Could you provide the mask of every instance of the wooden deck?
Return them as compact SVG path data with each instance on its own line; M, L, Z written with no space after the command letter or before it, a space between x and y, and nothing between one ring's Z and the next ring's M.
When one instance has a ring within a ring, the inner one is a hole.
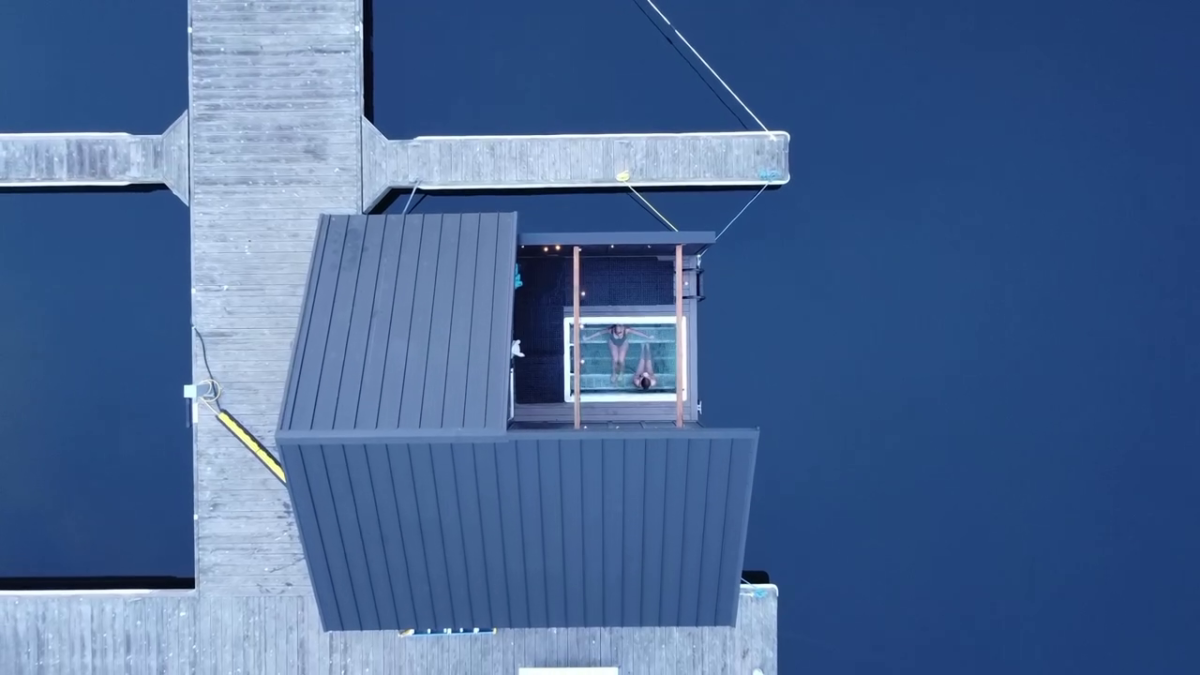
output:
M538 190L614 188L711 187L781 185L789 181L788 154L791 137L785 132L737 132L515 136L430 136L407 140L388 140L368 122L363 125L364 205L369 208L383 198L390 188L410 188L415 185L426 191L515 189Z
M150 184L165 184L187 204L188 168L188 116L186 112L161 135L135 135L124 133L44 133L0 134L0 187L33 188L43 187L108 186L115 187Z
M358 0L276 3L221 0L191 0L191 84L193 281L194 322L205 338L210 363L225 392L222 403L271 448L318 219L322 213L355 214L361 210L360 139L362 111L360 5ZM197 585L203 593L237 595L309 595L310 584L287 492L215 419L205 418L198 427L196 443ZM195 341L194 376L198 380L206 377L199 346Z
M777 599L774 587L742 588L737 628L679 628L504 630L494 634L402 637L393 632L321 633L313 597L237 597L208 594L168 595L141 598L108 596L46 597L0 596L0 673L7 675L225 675L355 675L359 674L468 675L516 675L521 666L617 666L621 673L665 675L749 675L758 667L767 675L776 675L776 643Z

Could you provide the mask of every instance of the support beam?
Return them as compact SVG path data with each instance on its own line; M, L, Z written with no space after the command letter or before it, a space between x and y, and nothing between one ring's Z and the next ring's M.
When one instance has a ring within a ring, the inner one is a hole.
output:
M164 184L186 204L189 200L188 159L188 115L186 111L163 135L133 135L125 133L38 133L0 134L0 188L105 187Z
M684 344L686 337L684 333L683 318L683 246L677 244L675 258L675 304L676 326L676 426L682 428L684 423L684 395L685 373L687 369L687 363L684 352Z
M599 188L712 187L782 185L789 181L788 152L791 137L785 132L742 132L518 136L468 136L420 137L410 140L389 141L369 122L363 119L364 208L369 209L385 197L390 189L418 187L426 191L461 191L582 189Z
M580 269L581 247L577 246L573 247L573 319L574 385L574 429L581 429L581 379L582 373L581 342Z

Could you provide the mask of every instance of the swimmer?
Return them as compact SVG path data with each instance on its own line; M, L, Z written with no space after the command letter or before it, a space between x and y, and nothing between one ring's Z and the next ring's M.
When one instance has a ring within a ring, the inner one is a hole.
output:
M584 341L589 341L603 335L607 334L607 340L612 360L612 372L610 380L613 384L617 384L625 369L625 362L629 346L628 339L630 335L636 335L646 339L652 339L649 335L624 325L617 324L596 332L584 338Z
M657 384L653 364L651 351L648 344L642 342L640 359L636 369L633 381L635 387L648 391Z

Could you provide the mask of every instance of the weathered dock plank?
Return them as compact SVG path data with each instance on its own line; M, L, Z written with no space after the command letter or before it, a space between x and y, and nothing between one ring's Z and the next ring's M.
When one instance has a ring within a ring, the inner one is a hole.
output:
M185 111L162 135L134 135L126 133L36 133L0 134L0 188L74 187L78 186L113 187L153 184L166 185L187 204L188 196L188 115Z
M788 156L790 137L786 132L735 132L721 133L558 135L534 136L430 136L407 140L388 140L366 120L363 125L364 205L368 207L382 199L391 188L418 186L425 190L563 189L632 187L680 187L782 185L789 181Z
M362 113L360 3L356 0L297 3L191 0L193 303L194 322L205 338L210 364L224 387L222 402L271 448L318 217L324 212L357 213L361 208L359 138ZM306 595L312 592L286 489L216 421L206 417L197 430L197 585L208 595ZM207 376L197 343L194 364L197 380ZM263 240L288 242L284 247L259 245ZM264 546L271 552L269 561L260 558Z
M346 675L364 673L420 673L424 675L488 675L517 672L521 666L564 667L617 666L622 673L652 673L664 675L748 675L758 668L766 675L777 675L777 594L774 587L744 588L739 600L738 624L732 628L674 628L507 630L492 634L418 637L402 637L392 632L323 633L312 596L233 596L212 593L66 596L0 595L0 671L6 675L226 675L231 674ZM256 552L266 566L286 564L287 555L265 545ZM218 549L222 559L236 560L239 549Z

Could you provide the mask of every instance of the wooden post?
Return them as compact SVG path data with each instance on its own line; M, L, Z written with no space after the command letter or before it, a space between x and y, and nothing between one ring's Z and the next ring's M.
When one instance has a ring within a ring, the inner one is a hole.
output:
M581 344L580 273L580 260L581 248L576 245L573 249L573 322L574 366L574 429L581 429L581 381L582 371Z
M682 429L684 422L684 408L683 404L684 396L684 373L687 367L683 346L685 337L683 333L683 245L676 245L675 266L676 287L675 292L676 330L676 425Z

